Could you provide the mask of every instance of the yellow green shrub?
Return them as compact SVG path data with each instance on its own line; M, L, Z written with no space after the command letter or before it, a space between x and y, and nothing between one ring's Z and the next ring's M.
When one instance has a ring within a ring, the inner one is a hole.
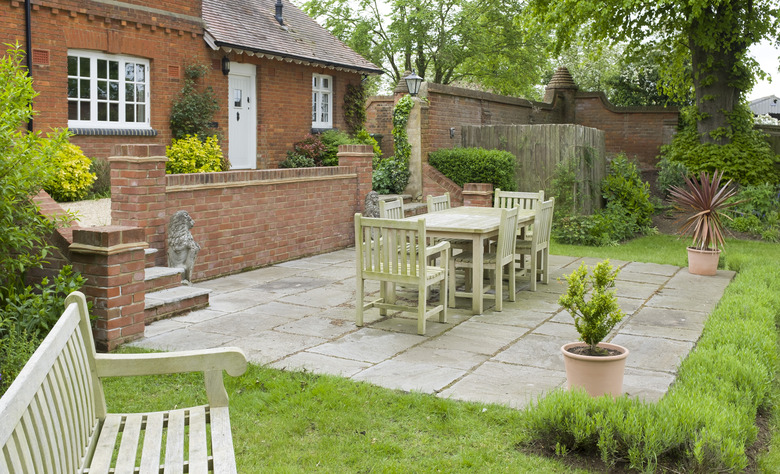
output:
M224 158L216 136L209 137L203 142L199 139L197 135L187 135L183 138L178 140L174 140L170 146L166 147L166 154L168 158L166 165L166 173L171 174L190 173L213 172L223 171L224 167L227 162Z
M78 146L66 142L52 158L55 169L53 176L44 188L56 201L77 201L85 198L96 178L95 174L90 172L91 161Z

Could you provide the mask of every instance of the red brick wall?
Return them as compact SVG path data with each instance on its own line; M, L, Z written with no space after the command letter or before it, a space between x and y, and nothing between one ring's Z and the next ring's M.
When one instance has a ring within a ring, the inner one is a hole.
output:
M394 147L392 133L392 113L394 105L394 98L391 96L373 96L368 98L366 105L366 121L365 128L369 133L382 135L382 140L380 144L383 157L388 157L394 155Z
M32 6L32 49L49 52L49 65L33 64L34 89L40 94L33 103L37 112L34 122L35 129L67 128L67 49L86 49L150 59L151 111L151 127L157 131L157 137L111 136L73 136L71 141L82 148L89 157L109 157L112 146L122 144L170 144L169 121L172 101L176 98L183 84L183 73L186 65L196 63L211 65L211 70L204 81L212 86L221 107L214 118L223 137L223 149L227 154L228 138L228 78L221 73L220 61L224 53L212 51L204 42L199 0L178 0L156 4L154 8L168 10L175 15L167 15L102 3L73 0L39 0ZM275 168L295 142L311 131L311 73L330 74L334 79L334 128L345 129L343 102L347 84L359 84L361 78L358 74L290 63L273 59L252 58L232 53L228 56L234 61L249 62L257 65L258 119L258 167ZM0 0L0 39L4 43L19 42L24 48L24 1ZM149 0L134 0L128 3L150 6Z
M153 169L164 167L164 160L155 159L160 149L154 146L117 147L112 163L117 164L112 171L112 221L143 228L150 246L158 249L157 265L165 265L165 236L169 219L178 210L186 210L194 220L193 238L201 247L193 273L194 281L238 272L247 269L346 247L354 242L353 213L361 211L365 192L370 188L370 164L372 155L367 147L354 146L350 149L358 156L344 159L351 166L225 172L178 175L163 175ZM154 192L163 183L166 192L161 195ZM159 230L161 217L166 230Z
M452 207L458 207L463 205L463 189L436 169L427 163L423 163L423 199L427 199L427 195L441 195L447 192L450 192L450 202Z
M637 159L642 170L650 170L655 168L656 160L661 145L669 143L676 130L679 113L676 108L651 107L615 107L608 103L603 93L578 93L576 99L576 122L582 125L599 129L605 131L606 152L611 155L623 152Z

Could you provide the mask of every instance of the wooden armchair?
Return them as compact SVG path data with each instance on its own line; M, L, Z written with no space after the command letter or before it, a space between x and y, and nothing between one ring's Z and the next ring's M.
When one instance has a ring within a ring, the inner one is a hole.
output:
M475 298L495 298L497 311L503 311L503 268L509 266L509 277L508 281L510 301L515 301L516 287L516 275L515 246L518 224L518 207L502 210L497 244L492 247L491 251L483 255L483 270L492 270L491 285L484 291L489 291L491 287L495 290L495 294L473 295L474 289L470 292L456 292L455 285L455 271L457 267L463 267L473 271L480 271L473 268L473 256L471 251L466 251L453 257L450 266L450 305L454 306L456 296L469 296ZM467 286L470 279L466 278Z
M528 270L530 281L530 287L531 291L536 291L537 278L540 278L543 283L549 284L549 245L554 207L554 197L549 200L541 203L537 207L534 223L534 231L530 240L522 240L518 239L515 252L519 261L524 263L525 259L525 255L530 255L530 262Z
M356 326L363 326L364 312L374 307L379 308L381 315L386 315L388 309L416 313L418 320L418 334L424 335L426 327L426 318L438 313L440 322L447 322L447 285L449 254L450 245L445 240L433 246L426 246L425 221L421 219L416 221L406 221L377 218L367 218L358 213L355 217L356 281ZM398 304L394 290L396 283L408 287L417 287L418 295L416 306ZM364 286L366 280L380 281L380 299L364 303L365 291ZM439 283L439 304L431 308L427 307L428 287ZM431 266L426 263L440 254L441 266Z
M503 191L497 188L494 194L494 208L510 208L517 207L521 209L534 210L540 202L544 201L544 191L532 192L517 192ZM530 240L533 232L533 226L526 226L525 230L519 229L517 240Z

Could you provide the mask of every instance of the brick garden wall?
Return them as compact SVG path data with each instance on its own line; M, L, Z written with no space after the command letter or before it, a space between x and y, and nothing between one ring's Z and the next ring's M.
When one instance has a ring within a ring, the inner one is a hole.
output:
M171 135L169 127L171 104L183 86L185 66L195 63L210 65L210 71L203 81L212 87L221 107L214 119L222 136L223 149L227 152L228 140L228 78L220 72L223 53L211 50L204 42L200 0L176 0L155 5L156 11L148 11L149 1L133 0L126 3L148 8L131 8L112 2L86 2L79 0L38 0L32 7L33 86L39 94L34 104L37 115L33 123L36 130L47 131L53 128L67 128L67 49L83 49L150 59L151 96L150 125L157 133L155 137L119 135L106 136L90 135L72 137L71 142L81 147L88 157L109 157L113 146L123 144L170 144ZM357 74L231 53L230 61L247 62L257 65L258 120L257 143L257 168L276 168L294 142L301 140L311 129L311 74L318 73L334 76L334 127L345 129L343 102L347 84L358 85L362 78ZM3 43L19 43L24 50L25 41L24 0L0 0L0 37ZM36 60L48 55L48 63Z
M603 93L578 93L576 97L576 123L582 125L599 129L605 132L606 151L610 156L623 152L630 157L636 157L642 170L651 170L655 168L660 146L671 142L672 137L676 131L679 113L676 107L615 107L609 103Z
M392 132L392 113L394 105L394 100L392 96L373 96L368 98L366 105L366 119L365 128L369 133L382 135L381 147L383 157L388 157L394 155L394 150Z
M194 239L201 247L193 273L193 280L201 280L238 272L243 270L346 247L353 243L353 213L361 212L365 196L371 189L371 147L354 145L345 148L339 156L343 166L336 167L241 171L177 175L164 175L165 158L160 156L162 146L117 146L112 162L112 222L119 225L141 227L145 232L145 239L151 247L159 249L156 264L166 265L165 239L169 218L178 210L186 210L196 223L191 231Z

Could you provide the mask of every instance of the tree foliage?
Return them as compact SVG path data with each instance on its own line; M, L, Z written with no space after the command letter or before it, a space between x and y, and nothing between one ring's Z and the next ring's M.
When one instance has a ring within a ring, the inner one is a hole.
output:
M729 143L729 114L740 101L740 93L751 88L756 76L763 74L755 60L749 56L748 50L751 45L766 38L777 40L779 25L777 0L756 0L748 2L736 0L672 0L661 2L646 0L629 0L621 2L603 2L592 0L531 0L527 9L529 25L555 31L556 49L560 50L577 41L604 41L608 44L624 42L635 55L657 50L664 58L660 72L662 91L672 98L680 101L693 86L696 106L701 114L697 123L700 142Z
M408 0L310 0L303 4L304 10L350 47L382 68L392 84L398 83L406 70L413 70L430 82L448 84L458 81L472 82L500 93L524 94L533 95L544 70L550 68L544 49L546 37L527 35L520 20L521 4L518 0L426 0L412 2Z

